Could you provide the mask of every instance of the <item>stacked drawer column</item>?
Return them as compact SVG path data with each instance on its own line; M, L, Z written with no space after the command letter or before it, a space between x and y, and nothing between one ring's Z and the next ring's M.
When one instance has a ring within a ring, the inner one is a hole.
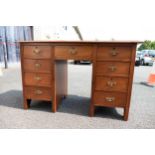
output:
M27 109L30 105L30 101L34 99L35 100L43 100L52 101L53 95L53 69L52 60L53 62L52 55L52 50L51 46L45 45L35 44L37 45L27 45L21 46L21 50L22 50L21 54L21 58L23 85L24 104L24 108Z
M92 101L90 111L90 115L93 116L94 114L94 107L98 106L115 107L119 107L124 108L124 119L127 120L128 116L128 104L130 101L130 95L129 97L131 91L130 87L132 79L131 76L133 76L133 72L130 71L133 70L133 65L134 61L132 57L133 57L132 46L123 46L118 44L118 45L107 44L107 45L102 46L98 46L96 53L96 59L94 65L94 74L93 79L94 77L94 82Z

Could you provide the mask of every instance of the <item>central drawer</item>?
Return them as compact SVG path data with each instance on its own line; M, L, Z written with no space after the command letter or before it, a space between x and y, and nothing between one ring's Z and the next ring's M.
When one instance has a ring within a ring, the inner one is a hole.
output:
M93 47L89 46L56 46L55 49L55 59L60 60L58 59L65 60L71 59L78 60L90 60L92 59Z
M24 81L26 86L40 86L47 87L51 87L51 74L47 74L37 73L24 73Z
M24 71L27 72L34 72L47 73L51 73L52 70L51 63L52 65L51 60L38 60L26 59L22 60L24 61L24 65L23 68L24 66Z
M126 92L127 92L128 84L128 78L111 77L107 77L97 76L95 82L96 80L95 86L95 90L111 91Z

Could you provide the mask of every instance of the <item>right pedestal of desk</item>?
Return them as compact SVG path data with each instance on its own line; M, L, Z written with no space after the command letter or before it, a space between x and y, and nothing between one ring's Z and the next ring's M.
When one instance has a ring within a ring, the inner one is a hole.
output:
M119 43L121 44L105 44L99 45L96 47L96 51L94 55L93 62L93 68L92 93L92 97L90 109L90 116L93 116L95 111L95 107L99 106L112 107L119 107L124 108L124 120L128 120L128 118L130 103L132 87L133 79L134 68L135 62L136 44L131 43L123 44Z

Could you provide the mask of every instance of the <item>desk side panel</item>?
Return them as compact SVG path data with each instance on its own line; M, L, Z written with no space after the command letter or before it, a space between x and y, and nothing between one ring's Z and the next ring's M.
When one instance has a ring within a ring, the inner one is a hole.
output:
M56 87L56 104L57 108L58 106L61 101L61 99L66 97L67 95L67 86L68 86L67 82L67 78L68 70L67 61L65 60L59 60L55 61L55 76L56 84L55 89Z

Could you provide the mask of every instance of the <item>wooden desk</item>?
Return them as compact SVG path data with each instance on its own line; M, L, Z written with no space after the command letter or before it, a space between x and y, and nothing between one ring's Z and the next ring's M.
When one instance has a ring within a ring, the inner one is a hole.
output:
M90 116L94 116L94 110L96 106L119 107L124 108L124 120L127 120L129 111L131 94L133 78L135 59L136 47L138 42L136 41L121 42L117 41L107 42L73 41L35 41L31 42L20 42L21 54L22 77L23 85L24 107L26 110L30 105L31 99L38 100L47 100L52 102L51 107L53 112L56 112L59 104L62 98L66 97L67 93L67 59L80 60L91 60L93 66L91 98L90 109Z

